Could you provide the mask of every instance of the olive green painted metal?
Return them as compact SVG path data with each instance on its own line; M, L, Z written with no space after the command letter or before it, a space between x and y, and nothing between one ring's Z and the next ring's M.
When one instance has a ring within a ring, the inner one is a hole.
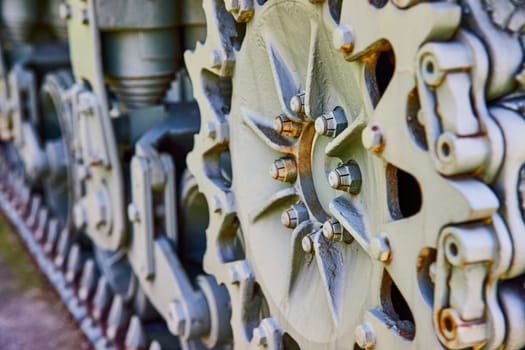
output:
M0 56L0 167L0 207L6 214L96 349L231 349L523 349L525 252L525 142L524 3L516 0L454 1L396 0L1 0L2 38Z

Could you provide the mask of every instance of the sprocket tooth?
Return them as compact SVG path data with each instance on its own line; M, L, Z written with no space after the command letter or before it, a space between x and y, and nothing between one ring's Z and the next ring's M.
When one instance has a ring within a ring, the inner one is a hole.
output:
M80 300L84 303L88 304L92 299L96 290L98 277L98 270L95 261L90 257L84 264L81 278L80 279L80 286L78 292L78 296Z
M65 265L67 260L67 256L71 245L71 234L70 230L66 226L60 233L56 249L56 255L54 259L54 263L57 269L61 271L65 270Z
M82 252L79 244L74 244L71 248L68 255L66 267L65 278L68 285L74 288L76 287L82 268L83 261L82 260Z
M96 322L101 323L105 320L107 314L108 314L111 303L111 300L113 296L113 293L109 284L106 278L102 276L98 281L96 291L93 299L92 314L93 318Z
M57 219L54 218L50 220L47 230L46 240L43 246L43 250L46 255L49 259L53 258L55 252L60 230L59 223Z
M45 240L45 236L48 225L49 217L49 213L48 209L44 208L42 208L39 210L37 222L34 233L35 238L37 242L41 243Z
M152 341L148 350L162 350L162 348L159 342L157 341L153 341L153 343Z
M126 333L126 328L128 327L130 319L130 315L125 305L125 302L122 296L118 294L114 296L109 313L107 318L107 322L106 335L113 343L118 344L123 341L124 341Z
M35 229L37 224L39 211L42 205L42 199L39 195L35 195L31 198L29 214L26 221L27 226L32 230L34 230Z
M146 350L147 344L147 337L145 333L141 322L138 316L133 316L131 319L126 336L125 341L125 346L127 350Z

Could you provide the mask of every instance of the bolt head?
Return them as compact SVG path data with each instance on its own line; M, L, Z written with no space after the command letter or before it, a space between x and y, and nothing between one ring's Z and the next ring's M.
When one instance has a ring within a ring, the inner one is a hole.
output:
M219 69L221 67L222 63L222 59L220 51L214 49L214 50L211 51L211 55L210 59L211 63L211 67L215 69Z
M291 158L282 158L273 162L270 168L270 175L275 179L283 182L287 182L292 183L296 181L297 175L297 165L295 160Z
M253 16L254 11L254 7L253 0L225 0L225 7L228 12L232 14L236 22L241 23L245 23L250 21Z
M381 126L373 124L368 126L363 130L362 135L362 143L364 147L368 150L372 152L379 152L383 150L384 146L384 135Z
M355 194L359 193L361 188L362 182L362 178L361 173L359 167L357 163L351 162L336 169L330 172L328 176L328 181L331 187L337 190L345 191L350 193Z
M82 10L81 15L81 20L82 24L86 25L89 24L89 15L87 10Z
M170 331L175 335L179 336L183 335L185 330L186 318L183 307L181 302L175 301L169 304L168 309L169 307L168 314L168 326Z
M345 53L351 53L353 49L355 37L354 36L353 29L348 25L341 25L336 28L333 33L333 44L336 49Z
M381 262L386 263L391 260L391 251L390 244L388 238L385 234L382 234L377 237L372 238L370 242L370 253L373 258Z
M61 3L59 6L59 17L64 20L69 20L71 17L71 6L65 3Z
M225 0L224 3L225 3L225 7L228 12L235 12L239 11L240 7L239 0Z
M79 164L77 167L77 174L80 179L84 181L90 177L90 172L89 168L82 164Z
M292 206L284 212L281 216L281 221L284 226L288 228L293 229L302 222L308 219L309 217L308 211L305 205L301 203L292 205Z
M323 229L322 227L323 234L327 239L332 240L338 240L342 238L343 230L341 225L336 219L332 217L323 224Z
M293 96L290 101L290 107L293 112L300 115L305 113L304 112L304 94L298 94L294 96Z
M128 206L128 217L130 221L136 223L140 222L140 212L138 206L134 203L130 203Z
M314 243L311 237L310 236L306 236L302 238L301 245L304 252L311 254L314 252Z
M371 325L367 323L363 323L356 328L354 332L356 343L360 348L365 349L372 349L376 344L376 340L375 333Z
M84 205L80 203L76 203L73 209L73 220L76 228L79 229L84 229L87 225L87 214Z
M217 127L215 122L211 121L207 123L207 136L212 139L215 139L217 135Z
M283 135L292 137L296 138L300 136L302 132L302 125L291 120L284 115L280 114L282 115L275 116L273 125L276 132Z
M222 203L221 198L217 193L214 197L213 195L212 204L212 209L214 213L220 213L222 210Z
M315 120L315 129L318 134L323 135L327 135L328 131L331 128L329 127L327 118L324 115L319 117Z
M266 346L268 341L266 333L263 327L260 326L260 327L255 328L253 331L253 338L252 338L254 343L259 346Z

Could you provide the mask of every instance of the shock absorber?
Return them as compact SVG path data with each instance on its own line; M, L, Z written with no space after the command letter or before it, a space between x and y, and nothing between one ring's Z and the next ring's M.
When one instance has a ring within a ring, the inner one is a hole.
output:
M176 31L177 20L176 11L176 1L168 0L151 1L133 0L99 0L95 2L98 23L101 36L105 79L111 89L128 108L133 108L157 104L161 101L170 84L173 79L176 68L181 64L176 60L180 55L180 47Z

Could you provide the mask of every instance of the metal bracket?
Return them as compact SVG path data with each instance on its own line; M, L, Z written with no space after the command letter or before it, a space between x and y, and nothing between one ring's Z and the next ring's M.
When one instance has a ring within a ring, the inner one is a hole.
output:
M68 7L68 31L73 71L78 83L73 90L72 102L75 121L80 138L76 155L79 166L90 167L84 179L86 194L77 204L75 208L76 217L80 226L87 225L87 232L97 245L104 249L115 250L122 246L125 242L126 234L126 223L124 219L124 188L115 135L109 114L108 101L102 72L101 45L95 10L94 1L70 0L64 5ZM99 207L93 209L99 213L88 212L88 203L93 203L94 200ZM93 92L89 91L82 82L88 82Z

